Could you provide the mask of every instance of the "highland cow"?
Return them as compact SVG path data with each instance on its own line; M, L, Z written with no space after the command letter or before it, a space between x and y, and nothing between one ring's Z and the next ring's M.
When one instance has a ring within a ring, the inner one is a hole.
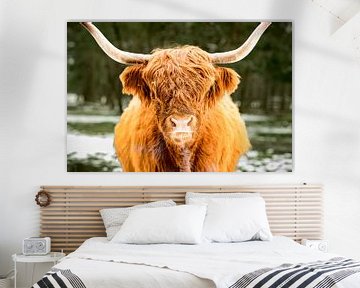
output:
M264 22L259 25L244 44L235 50L219 53L209 53L195 46L185 46L167 49L158 49L150 54L140 54L123 51L113 46L97 28L90 22L81 23L89 31L103 51L115 61L129 66L120 75L124 93L134 96L115 127L114 145L117 156L124 172L173 172L177 171L186 172L223 172L234 171L240 157L251 147L245 124L240 115L238 108L232 100L230 95L235 91L239 83L239 75L232 69L217 66L217 64L233 63L241 60L251 52L270 23Z

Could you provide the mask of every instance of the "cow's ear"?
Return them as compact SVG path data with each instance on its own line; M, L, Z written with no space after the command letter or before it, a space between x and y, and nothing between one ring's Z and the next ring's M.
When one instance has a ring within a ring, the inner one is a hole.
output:
M240 82L240 76L233 70L228 68L218 67L217 70L219 74L221 83L223 85L225 93L230 94L232 94L237 88Z
M129 94L134 96L137 95L143 103L148 104L150 103L150 90L143 77L142 73L144 66L142 65L136 65L130 66L125 68L123 72L119 75L123 86L122 90L124 94Z
M211 102L215 102L221 98L226 94L231 94L235 91L237 87L240 82L240 77L234 70L227 68L222 67L218 67L216 68L217 74L216 79L214 83L209 92L209 97Z

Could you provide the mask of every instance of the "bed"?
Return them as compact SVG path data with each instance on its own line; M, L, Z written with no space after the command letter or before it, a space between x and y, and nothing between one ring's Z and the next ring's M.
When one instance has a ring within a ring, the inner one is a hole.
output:
M103 237L90 238L73 253L69 255L53 268L53 272L60 274L57 279L61 279L66 286L56 286L57 282L56 278L48 277L54 287L90 287L155 288L177 288L194 287L205 288L218 287L222 288L237 287L360 287L360 263L329 254L310 249L286 237L276 236L271 242L253 241L238 243L209 243L197 245L175 245L171 244L143 245L112 244ZM306 286L306 281L315 275L313 273L305 274L300 277L301 272L312 269L320 274L313 279L310 286ZM328 277L322 277L321 272L325 270L325 266L327 270L336 269L337 273L330 273ZM52 287L41 280L32 287ZM275 271L277 272L260 286L255 285ZM285 286L270 286L280 280ZM251 283L249 278L257 276L259 281ZM291 286L286 286L291 279L296 280ZM259 275L251 275L257 271ZM279 279L285 275L285 279ZM65 271L64 276L60 275ZM298 265L303 262L303 266Z
M318 185L302 185L223 187L89 187L45 186L41 188L51 195L52 203L47 207L41 209L41 230L43 236L51 236L53 240L53 250L62 249L70 253L38 282L32 287L123 287L160 287L217 287L221 288L250 287L318 287L360 287L360 263L354 260L310 249L298 243L302 239L322 239L322 188ZM105 237L105 230L98 211L105 207L126 207L141 203L170 199L180 204L185 203L185 193L190 191L213 193L259 193L266 200L266 211L273 237L270 241L253 240L234 243L213 243L203 242L196 245L174 244L157 244L147 245L114 243Z

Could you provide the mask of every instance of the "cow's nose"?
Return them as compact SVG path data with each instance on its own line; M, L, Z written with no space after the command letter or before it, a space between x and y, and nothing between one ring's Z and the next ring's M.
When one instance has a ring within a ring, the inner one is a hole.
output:
M178 116L174 116L170 117L170 120L173 126L180 130L187 128L184 130L188 130L188 126L193 122L194 118L194 116L190 115L188 116L184 116L182 117Z
M175 143L180 145L188 142L192 140L195 127L196 127L196 120L195 116L189 115L171 115L167 120L168 125L170 125L170 132L169 130L171 139L175 142Z

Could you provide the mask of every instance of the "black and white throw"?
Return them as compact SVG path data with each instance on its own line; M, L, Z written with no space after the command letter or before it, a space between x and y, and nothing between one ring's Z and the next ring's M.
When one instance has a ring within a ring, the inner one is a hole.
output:
M86 287L80 278L76 275L72 273L69 269L65 269L65 270L53 268L52 270L47 273L44 277L31 287L34 288L86 288Z
M349 276L360 272L360 262L351 259L341 258L333 258L327 261L318 261L310 263L296 264L284 264L275 268L268 268L260 269L242 276L241 278L228 288L328 288L335 287L336 283L337 283Z

